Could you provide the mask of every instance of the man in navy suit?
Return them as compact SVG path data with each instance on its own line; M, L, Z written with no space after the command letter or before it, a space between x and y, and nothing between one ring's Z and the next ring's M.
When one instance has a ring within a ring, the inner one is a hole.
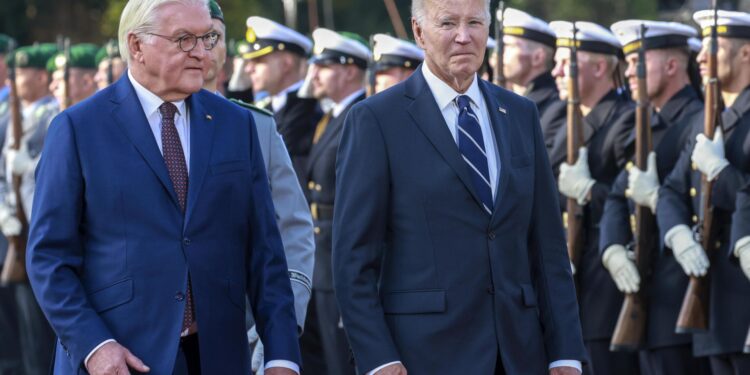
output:
M335 290L345 328L360 374L578 374L585 356L575 294L561 221L556 188L546 153L535 103L477 78L485 51L490 17L488 0L413 0L412 5L412 26L417 43L425 50L425 63L407 80L354 106L347 117L338 154L336 203L334 208L333 261Z
M42 308L58 337L54 367L55 374L121 374L131 370L161 374L249 374L250 359L245 330L245 295L250 298L259 333L265 345L267 374L298 374L299 354L293 297L258 140L250 113L210 92L200 91L210 52L220 37L212 26L206 0L130 0L123 11L118 39L130 70L117 83L58 116L51 125L38 169L27 262L30 280Z

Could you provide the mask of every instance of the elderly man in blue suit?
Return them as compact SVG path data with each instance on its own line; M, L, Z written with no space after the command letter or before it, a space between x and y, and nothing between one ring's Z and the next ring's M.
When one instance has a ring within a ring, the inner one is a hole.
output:
M534 103L476 77L485 53L490 17L488 0L413 0L412 5L412 26L417 43L425 50L425 63L407 80L354 106L347 118L339 150L337 173L337 200L334 210L334 281L343 321L359 371L366 374L578 374L585 356L575 294L555 188Z
M52 123L37 172L37 187L29 238L28 271L36 295L58 338L54 368L55 374L122 374L132 370L157 374L249 374L250 359L245 330L245 295L250 298L259 333L265 344L267 374L296 374L300 363L293 297L263 161L251 113L201 88L210 52L219 39L210 19L206 0L129 0L121 18L119 41L130 70L114 85L62 113Z

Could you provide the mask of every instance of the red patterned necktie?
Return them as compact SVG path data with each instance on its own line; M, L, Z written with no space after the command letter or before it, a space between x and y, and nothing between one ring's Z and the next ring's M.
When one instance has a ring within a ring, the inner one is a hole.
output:
M159 108L162 117L161 124L162 151L170 179L172 183L177 196L178 202L183 213L185 212L187 192L188 188L188 175L184 152L181 143L175 124L175 115L177 112L177 108L173 103L165 102ZM192 293L190 283L190 279L188 276L188 285L186 299L186 305L182 325L182 332L191 327L194 321L194 308L192 298Z

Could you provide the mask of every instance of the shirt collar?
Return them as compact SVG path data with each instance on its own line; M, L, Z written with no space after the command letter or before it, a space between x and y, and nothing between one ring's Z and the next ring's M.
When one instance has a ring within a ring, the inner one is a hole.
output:
M150 118L159 108L164 102L163 100L140 84L132 75L128 69L128 77L135 90L137 96L147 118ZM186 106L185 100L179 100L181 101L172 102L177 108L177 115L184 115Z
M426 63L422 63L422 73L441 111L445 109L458 95L467 95L474 104L478 106L482 99L482 94L478 84L477 78L475 73L472 83L466 93L462 94L456 91L430 71L430 70Z
M298 90L302 85L304 81L300 80L272 97L271 106L274 112L280 111L286 105L287 99L287 95L292 92Z
M365 90L361 89L353 93L348 96L338 103L335 103L332 110L332 117L336 118L353 102L359 97L364 94Z

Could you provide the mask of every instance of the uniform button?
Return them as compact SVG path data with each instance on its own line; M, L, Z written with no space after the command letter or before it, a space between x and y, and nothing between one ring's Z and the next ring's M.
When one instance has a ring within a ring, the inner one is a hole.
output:
M315 190L318 192L320 192L322 190L322 186L320 184L316 184L315 186Z
M488 294L493 295L494 295L495 292L494 287L495 286L491 285L487 287L487 290L486 288Z
M629 220L630 218L630 221L631 231L634 232L636 231L636 227L637 223L636 224L636 219L635 215L630 215Z
M191 242L191 240L187 237L183 239L183 244L186 246L190 246Z
M634 165L632 161L631 161L627 162L627 163L625 167L625 169L629 171Z
M696 171L698 169L696 163L691 163L691 167L693 171Z
M180 292L177 292L175 295L175 300L179 302L181 302L183 301L185 297L184 293Z
M693 223L698 223L698 217L695 215L693 215L692 218Z
M320 234L321 230L320 227L315 227L314 229L314 233L316 234Z
M490 232L489 231L488 236L490 240L494 240L496 236L494 232Z
M695 188L691 188L690 191L690 196L692 197L696 197L697 193L697 190Z
M309 181L307 186L309 190L310 190L314 189L315 185L315 182L313 181Z
M721 244L722 245L720 241L717 241L715 245L715 246L717 250L721 248Z

